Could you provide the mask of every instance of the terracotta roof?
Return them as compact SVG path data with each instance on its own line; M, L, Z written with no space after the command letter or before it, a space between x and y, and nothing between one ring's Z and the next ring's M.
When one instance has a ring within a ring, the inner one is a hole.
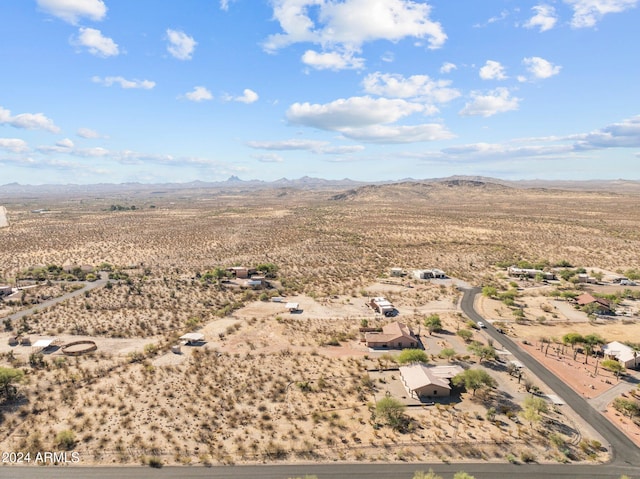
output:
M376 332L368 332L364 335L367 342L374 342L378 343L383 342L390 342L398 339L404 337L408 339L415 340L416 338L408 327L404 324L397 321L386 325L382 329L382 333Z
M610 307L610 303L608 300L601 298L596 298L588 293L584 293L576 298L577 303L582 306L594 303L594 302L608 308Z
M394 338L400 337L404 337L413 338L413 334L409 328L404 324L397 321L383 326L383 334L392 336Z

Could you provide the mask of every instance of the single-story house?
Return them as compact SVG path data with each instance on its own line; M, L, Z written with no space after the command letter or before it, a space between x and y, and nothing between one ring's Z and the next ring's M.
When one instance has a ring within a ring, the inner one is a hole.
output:
M261 288L266 285L266 281L264 276L258 276L254 275L244 281L244 286L246 287L257 288Z
M86 273L90 273L94 271L95 270L94 266L86 264L82 265L75 264L69 263L67 263L62 266L63 271L67 273L71 273L75 270L79 270L82 272Z
M407 325L396 321L387 325L382 328L382 332L369 332L365 333L365 340L367 347L382 349L393 349L416 348L419 346L419 341Z
M611 304L608 300L601 298L597 298L588 293L584 293L576 298L576 303L581 306L593 305L597 313L602 314L612 314Z
M634 350L630 347L617 341L615 341L602 346L603 353L606 358L618 360L625 368L636 368L640 360L640 352L636 352L634 358Z
M403 269L402 268L394 267L395 268L391 268L390 273L391 276L394 277L401 277L405 274Z
M394 308L391 302L390 302L383 297L375 297L370 300L369 305L377 312L383 314L389 313L393 312Z
M186 345L192 345L204 342L205 338L204 334L200 333L187 333L180 337L180 338L184 343Z
M440 279L445 279L446 277L445 272L439 269L431 268L433 269L415 270L412 273L414 279L431 279L435 278Z
M248 279L252 274L256 273L256 270L252 268L242 267L230 267L232 268L227 268L227 271L231 272L233 276L239 279Z
M592 277L585 273L579 273L577 276L577 281L581 283L597 284L598 282L597 278Z
M406 366L401 366L399 369L402 382L412 398L420 399L434 397L449 396L451 391L450 379L464 370L460 366L452 365L431 367L421 363L417 363Z
M537 269L525 268L519 268L515 266L512 266L507 269L509 276L514 277L521 277L534 278L540 274L544 280L552 280L556 279L555 273L541 270Z

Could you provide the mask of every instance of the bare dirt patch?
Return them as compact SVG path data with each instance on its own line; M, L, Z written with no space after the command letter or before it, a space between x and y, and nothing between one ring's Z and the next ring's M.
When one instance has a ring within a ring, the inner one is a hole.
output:
M546 345L536 342L528 345L522 344L523 348L574 390L586 398L593 398L612 388L618 381L613 374L598 366L596 374L596 358L588 358L586 365L584 354L579 354L576 360L573 359L570 346L566 348L565 355L558 350L559 345L551 345L547 351Z

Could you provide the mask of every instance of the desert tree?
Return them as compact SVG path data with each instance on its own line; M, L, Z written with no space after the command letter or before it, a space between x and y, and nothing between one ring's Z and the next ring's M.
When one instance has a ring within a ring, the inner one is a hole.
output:
M640 405L637 401L619 397L613 400L613 405L614 409L615 409L623 414L628 415L630 419L640 414Z
M576 344L582 343L585 339L579 333L572 332L565 334L562 338L562 343L566 345L570 345L574 353L572 358L575 360L577 353L575 348Z
M470 340L473 336L473 332L469 329L464 328L458 331L456 334L464 340L465 342L469 342Z
M14 398L17 393L17 389L13 384L20 382L24 376L24 372L19 369L0 367L0 393L4 396L6 400L10 400Z
M388 425L394 429L398 430L403 428L406 423L406 419L404 412L406 406L396 399L391 397L384 397L376 403L375 410L376 417L381 419Z
M497 295L497 288L493 286L487 285L482 288L482 295L489 298L495 298Z
M443 328L442 322L438 314L433 314L424 319L424 324L428 329L430 336L435 332L440 332Z
M456 354L456 351L452 348L443 348L440 353L442 357L446 358L449 363Z
M458 387L463 387L467 390L471 390L474 397L476 392L476 390L484 388L491 388L496 386L496 382L494 378L485 371L481 369L469 369L458 374L452 378L452 383Z
M528 421L531 427L533 428L533 423L536 423L542 420L542 414L548 412L548 405L546 401L542 398L532 395L528 395L525 399L523 403L522 415L524 419Z
M601 366L605 369L615 374L617 379L619 378L620 374L624 372L625 370L624 366L617 360L613 359L606 359L602 361Z
M496 351L494 347L490 345L485 345L478 341L473 341L468 347L468 351L477 356L480 363L485 359L495 359L496 355Z
M420 349L405 349L397 356L397 362L400 364L423 363L427 363L429 360L426 352Z

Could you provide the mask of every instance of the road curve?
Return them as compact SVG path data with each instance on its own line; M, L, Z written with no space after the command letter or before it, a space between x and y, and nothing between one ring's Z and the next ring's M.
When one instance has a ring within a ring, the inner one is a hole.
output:
M519 361L553 390L559 396L579 415L604 437L609 443L612 449L612 459L611 464L623 464L633 466L640 466L640 449L621 431L617 428L600 413L593 408L587 401L522 349L512 340L506 336L497 332L491 323L477 313L474 308L474 302L476 295L480 292L480 288L473 288L464 291L461 306L465 314L474 322L483 321L486 326L485 331L493 338L498 341L516 357Z

